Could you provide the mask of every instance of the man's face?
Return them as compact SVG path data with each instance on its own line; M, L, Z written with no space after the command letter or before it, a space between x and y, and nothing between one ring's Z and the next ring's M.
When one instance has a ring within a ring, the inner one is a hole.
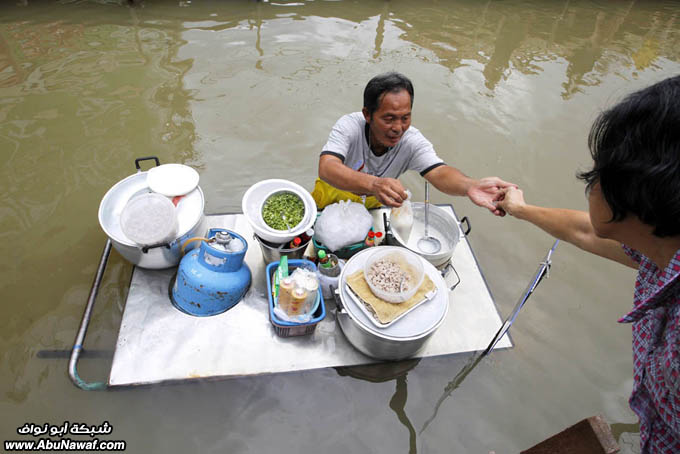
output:
M376 111L370 116L366 108L363 109L363 114L369 126L372 144L384 147L395 147L403 135L410 126L411 120L411 99L409 94L405 89L398 92L389 92L384 94Z

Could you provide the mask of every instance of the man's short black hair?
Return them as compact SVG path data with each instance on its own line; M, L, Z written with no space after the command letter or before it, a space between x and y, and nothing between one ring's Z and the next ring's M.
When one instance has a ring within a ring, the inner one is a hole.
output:
M387 72L376 76L371 79L366 86L364 92L364 106L371 116L378 108L381 100L384 94L390 92L398 92L405 89L409 94L411 99L411 106L413 105L414 95L414 90L412 82L405 76L397 72Z
M680 76L675 76L629 95L620 103L600 114L592 126L588 139L589 148L594 162L592 170L581 173L577 176L586 182L588 189L599 182L603 195L613 214L611 222L622 221L629 213L636 216L643 222L654 227L653 234L659 237L680 235Z

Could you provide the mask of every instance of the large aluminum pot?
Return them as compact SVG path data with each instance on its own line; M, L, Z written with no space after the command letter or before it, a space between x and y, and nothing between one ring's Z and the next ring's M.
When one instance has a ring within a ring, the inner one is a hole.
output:
M144 160L154 159L159 166L158 157L138 158L135 162L138 172L118 182L105 194L100 204L98 215L100 225L112 242L113 247L128 261L139 267L153 269L162 269L177 266L181 258L181 246L185 240L194 237L201 236L205 233L204 198L202 190L198 187L183 197L177 205L177 211L179 227L177 237L172 241L168 243L146 247L139 246L131 240L123 233L120 223L120 215L129 200L133 197L150 191L147 181L147 172L141 171L140 162Z
M348 276L363 268L366 261L374 251L389 248L398 249L394 246L381 246L362 250L347 261L339 277L339 287L335 292L335 301L337 306L336 319L347 339L352 345L367 356L383 360L399 360L411 357L417 354L445 320L449 306L449 290L440 272L431 264L421 257L425 271L437 288L435 296L429 301L421 305L397 321L385 328L376 327L369 319L367 314L359 308L358 304L350 294L345 280Z
M463 235L467 235L470 230L469 222L466 217L462 218L461 223L467 223L467 230L463 232L453 216L443 209L435 205L429 204L428 223L428 235L440 240L441 248L439 252L432 254L422 252L418 247L418 240L424 236L424 203L414 202L412 205L414 220L413 226L409 236L405 238L401 236L398 230L390 227L390 231L395 241L396 245L404 247L422 256L435 267L439 267L449 262L456 247Z

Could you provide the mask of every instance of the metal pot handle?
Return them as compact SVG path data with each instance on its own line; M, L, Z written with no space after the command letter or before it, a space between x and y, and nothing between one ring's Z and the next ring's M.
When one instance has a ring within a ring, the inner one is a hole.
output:
M463 223L465 223L467 228L463 231L463 234L466 236L470 233L471 229L470 221L469 220L467 216L464 216L460 221L461 227Z
M340 298L339 292L339 288L337 288L331 284L329 287L331 293L336 306L337 312L338 313L344 313L344 309L343 304Z
M455 268L450 262L446 265L446 266L441 272L442 277L446 280L448 276L450 271L451 271L455 274L457 279L456 283L452 285L448 290L452 291L459 285L461 281L460 277Z
M147 160L154 160L156 164L156 166L160 166L160 162L157 156L149 156L147 157L143 157L135 159L135 166L138 171L142 171L141 170L140 162Z
M144 254L145 252L145 254L149 252L149 250L161 247L166 247L167 249L171 249L171 247L170 243L158 243L160 244L156 244L142 247L141 249Z

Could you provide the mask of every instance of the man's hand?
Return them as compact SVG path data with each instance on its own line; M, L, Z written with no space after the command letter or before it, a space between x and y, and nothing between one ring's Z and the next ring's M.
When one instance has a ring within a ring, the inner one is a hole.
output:
M497 203L504 193L502 191L507 188L518 188L515 184L506 182L497 177L488 177L474 181L467 190L467 195L472 202L479 206L487 208L495 215L500 216L504 216L506 212L502 206L498 206Z
M511 216L520 217L519 213L526 205L523 195L523 191L514 187L509 187L501 190L498 195L495 204L497 208L502 210Z
M388 178L376 178L372 185L371 195L373 195L384 205L392 207L399 207L402 203L407 198L407 194L402 184L398 179Z

